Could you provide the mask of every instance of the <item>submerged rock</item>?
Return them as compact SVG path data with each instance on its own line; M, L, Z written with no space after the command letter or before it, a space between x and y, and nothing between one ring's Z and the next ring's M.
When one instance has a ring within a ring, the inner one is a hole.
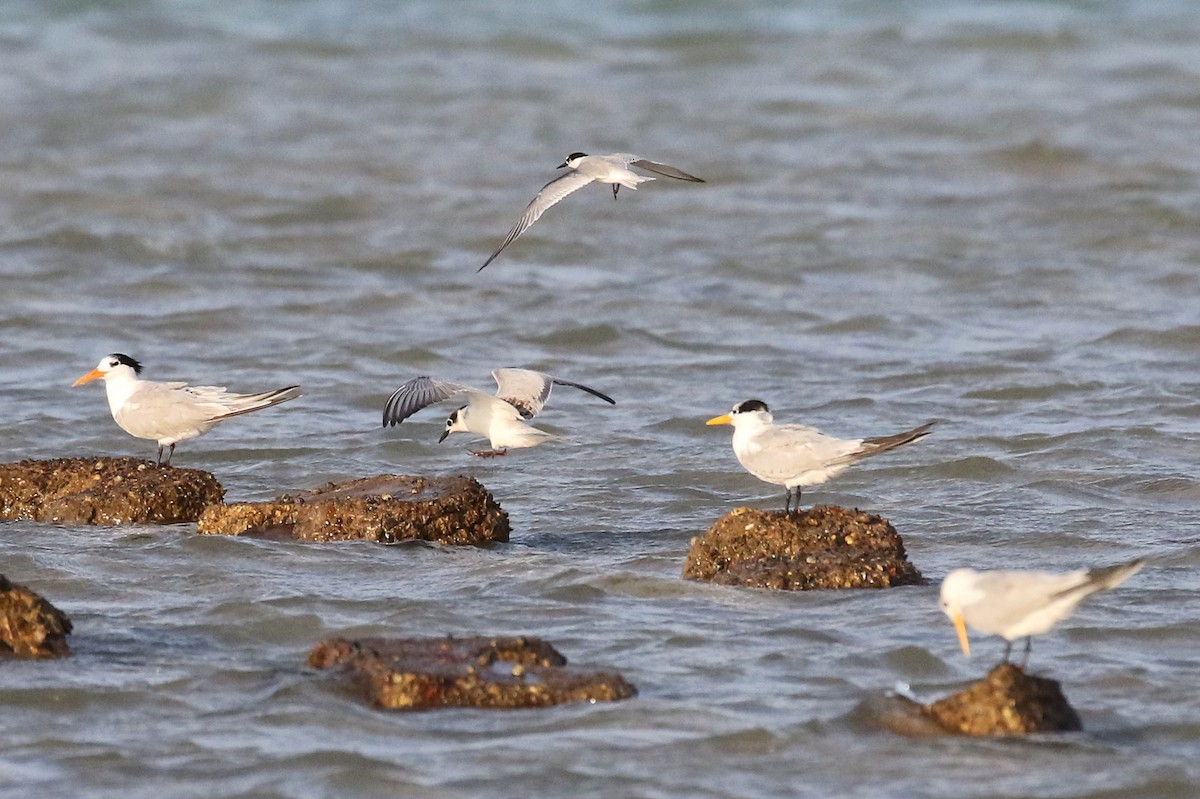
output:
M917 737L957 734L976 736L1019 735L1032 733L1080 731L1082 727L1079 717L1064 696L1058 681L1030 675L1011 663L1002 663L993 669L982 679L967 686L959 692L927 705L899 696L869 699L859 706L856 714L868 717L872 723L902 735Z
M38 594L23 586L12 583L4 576L0 574L0 654L26 658L54 658L68 656L70 652L66 637L72 630L72 624L66 615Z
M481 545L508 541L510 530L508 517L483 486L470 477L431 478L414 476L382 475L327 486L293 496L284 495L271 502L222 504L207 507L199 519L198 531L203 534L246 535L313 541L369 540L384 543L420 539L455 545Z
M115 525L137 523L156 523L165 524L196 521L204 507L222 499L224 490L212 474L197 470L158 466L154 462L126 457L92 457L45 460L30 460L0 465L0 521L29 520L62 524Z
M309 665L323 669L340 666L348 673L356 690L373 706L390 709L418 710L442 707L472 707L505 709L546 706L579 701L614 701L636 696L636 690L617 673L580 670L566 665L566 660L554 647L538 638L515 637L499 638L449 638L369 639L356 640L334 639L319 643L308 656Z
M721 584L792 590L839 588L877 588L920 584L924 581L918 570L908 561L901 537L887 520L872 514L831 506L818 505L806 511L784 512L737 508L718 520L707 533L692 539L682 577L709 580Z

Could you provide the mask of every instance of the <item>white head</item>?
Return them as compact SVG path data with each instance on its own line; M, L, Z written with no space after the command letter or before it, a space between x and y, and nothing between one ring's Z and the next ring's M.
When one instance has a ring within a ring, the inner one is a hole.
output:
M765 402L755 399L751 399L739 403L733 407L730 413L707 420L706 425L716 425L731 424L737 429L742 426L758 427L772 424L773 418Z
M583 158L587 157L587 153L575 152L566 157L564 161L558 168L568 168L575 169Z
M452 413L447 419L445 428L439 439L439 443L443 442L452 432L471 432L468 423L469 405L465 405Z
M106 382L111 379L126 380L136 379L142 369L141 364L131 357L121 353L113 353L102 358L96 368L79 378L73 385L78 386L96 379L104 379Z
M964 655L971 655L963 613L963 609L977 601L981 595L977 585L978 572L969 568L962 568L951 571L944 579L940 591L940 607L954 624Z

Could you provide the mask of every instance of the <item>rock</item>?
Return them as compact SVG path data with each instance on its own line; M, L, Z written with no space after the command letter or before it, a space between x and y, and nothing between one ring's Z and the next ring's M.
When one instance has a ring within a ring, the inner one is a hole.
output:
M30 460L0 465L0 521L29 520L62 524L118 525L122 524L195 522L206 505L221 501L224 490L211 473L197 470L157 466L154 462L132 458L93 457L45 460Z
M705 579L722 584L793 590L833 588L876 588L922 584L923 578L907 558L901 537L887 520L879 516L832 506L817 505L806 511L786 512L737 508L718 520L704 535L692 539L682 577L689 579Z
M393 475L380 475L327 486L293 496L284 495L271 502L211 505L199 516L198 532L205 534L248 535L316 541L366 540L387 543L418 538L453 545L482 545L509 540L510 527L508 517L482 485L470 477L433 478Z
M54 658L68 656L70 652L66 637L72 630L72 623L63 613L38 594L23 586L12 583L4 576L0 574L0 654L26 658Z
M337 638L319 643L308 656L309 665L323 669L340 666L349 674L354 687L372 706L389 709L417 710L441 707L517 708L549 706L569 702L615 701L635 696L637 691L618 674L574 669L566 665L566 659L549 644L537 638L455 638L370 639L350 640Z
M1079 717L1067 701L1057 681L1030 675L1011 663L1003 663L989 671L985 678L970 685L962 691L926 706L925 711L947 730L968 735L980 736L1024 734L1038 732L1080 731L1082 727Z

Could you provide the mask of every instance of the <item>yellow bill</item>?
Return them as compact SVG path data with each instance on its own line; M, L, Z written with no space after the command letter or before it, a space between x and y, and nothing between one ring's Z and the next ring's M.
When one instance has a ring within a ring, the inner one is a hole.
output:
M706 425L719 425L732 424L732 418L728 413L720 416L712 418L706 422Z
M954 624L963 653L967 656L970 657L970 647L965 622L961 613L954 613L951 617Z

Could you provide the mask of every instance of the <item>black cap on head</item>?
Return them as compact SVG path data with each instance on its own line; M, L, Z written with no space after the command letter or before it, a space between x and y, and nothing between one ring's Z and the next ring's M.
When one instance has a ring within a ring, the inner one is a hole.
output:
M765 402L756 399L752 399L741 402L732 409L734 413L761 411L769 413L769 409Z
M131 367L135 372L135 374L140 374L142 370L142 365L136 360L129 356L122 353L112 353L109 357L117 362L117 363Z

